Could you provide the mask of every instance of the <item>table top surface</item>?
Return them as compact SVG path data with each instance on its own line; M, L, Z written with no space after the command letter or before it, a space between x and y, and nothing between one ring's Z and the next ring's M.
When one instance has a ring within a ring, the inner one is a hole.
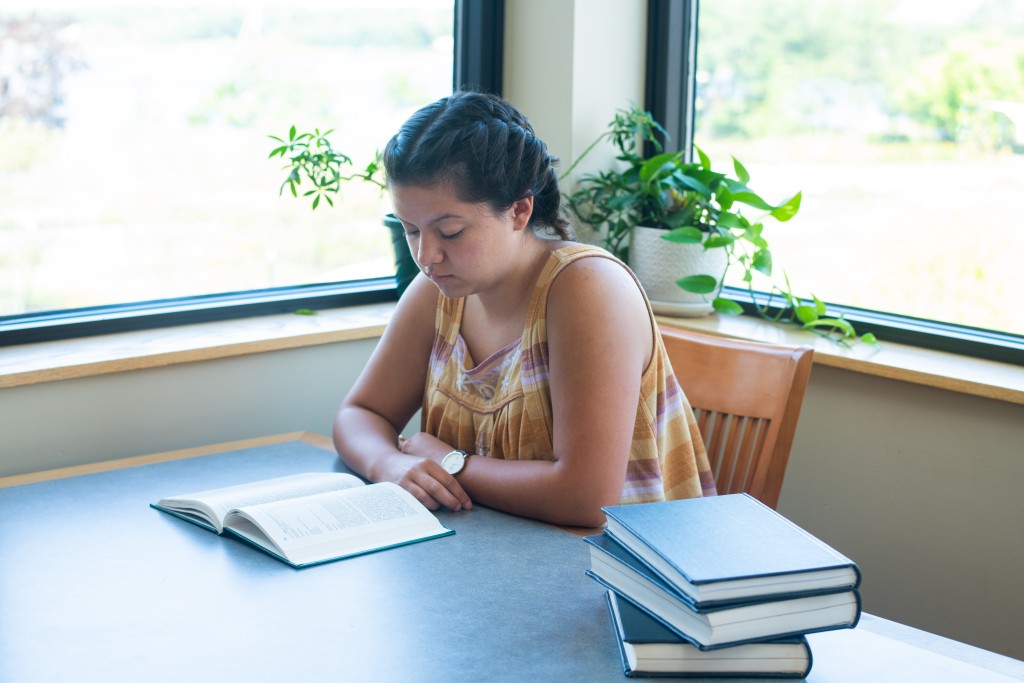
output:
M301 440L0 489L0 680L9 682L78 681L198 681L369 680L380 681L521 680L624 681L600 585L585 576L590 553L579 536L545 524L478 507L470 511L436 513L454 535L297 571L236 539L222 537L148 507L161 497L300 472L343 470L334 454ZM1024 681L1024 663L865 614L857 629L809 635L814 661L808 681Z

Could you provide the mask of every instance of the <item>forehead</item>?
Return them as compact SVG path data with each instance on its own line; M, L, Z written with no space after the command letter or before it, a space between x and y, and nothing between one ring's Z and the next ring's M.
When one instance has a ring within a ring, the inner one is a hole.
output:
M486 204L465 202L460 199L451 183L440 183L433 185L405 185L391 186L389 190L396 215L404 221L416 224L425 224L445 218L477 218L483 216L488 216L492 213Z

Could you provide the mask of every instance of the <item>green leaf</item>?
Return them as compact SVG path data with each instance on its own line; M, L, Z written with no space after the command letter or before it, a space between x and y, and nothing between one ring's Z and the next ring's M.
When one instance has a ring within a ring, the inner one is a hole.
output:
M873 333L866 333L860 336L860 341L866 344L878 346L879 345L879 341Z
M780 222L786 222L795 216L798 212L800 208L802 197L802 192L799 192L787 201L771 211L771 215Z
M676 243L689 244L700 243L703 238L703 233L697 228L688 226L675 229L667 232L660 237L665 240Z
M750 176L748 172L741 162L734 157L732 157L736 176L742 183L747 184L750 180Z
M693 145L693 149L696 151L702 167L708 170L712 169L711 168L711 163L709 158L703 150L696 145Z
M683 173L675 175L674 179L677 183L685 187L686 189L695 191L705 198L711 197L713 193L710 187L703 181L688 174Z
M819 318L804 324L804 326L807 329L822 327L831 327L841 332L844 337L855 337L856 335L854 328L848 321L838 318Z
M708 238L704 245L704 249L720 248L727 247L733 244L736 240L730 235L715 235Z
M297 131L296 126L292 125L290 129L289 136L289 140L294 140L296 136Z
M824 316L826 313L826 307L825 303L821 301L817 296L812 295L812 299L814 303L816 309L819 316Z
M734 197L731 191L726 185L722 184L716 190L716 198L723 213L728 212L731 208L734 202ZM738 214L730 214L733 215L738 216Z
M296 309L293 314L299 315L303 315L308 316L317 315L317 311L310 309L306 309Z
M766 275L770 276L772 272L772 259L771 252L767 249L761 248L753 256L752 263L752 267L756 270Z
M744 238L750 242L756 247L761 250L766 250L769 246L767 241L763 237L757 236L751 237L748 232L747 234L744 234Z
M732 300L719 297L713 300L712 305L715 311L721 314L730 315L739 315L743 314L743 309L739 304Z
M723 206L723 210L719 215L717 219L717 224L722 227L734 229L746 230L749 225L749 221L744 217L741 214L725 211Z
M733 201L745 204L752 207L763 210L768 211L776 209L757 194L742 186L739 188L734 187L730 189Z
M320 198L320 195L317 195L314 199L312 205L312 209L315 210L318 206Z
M814 306L804 305L799 305L794 308L794 312L799 321L805 325L805 326L819 320L818 312Z
M661 171L666 167L674 167L680 157L680 153L675 152L673 153L665 153L657 155L644 162L640 169L640 178L642 182L647 183Z
M676 283L679 287L688 292L698 294L708 294L716 291L719 283L717 279L709 275L692 275L677 280Z

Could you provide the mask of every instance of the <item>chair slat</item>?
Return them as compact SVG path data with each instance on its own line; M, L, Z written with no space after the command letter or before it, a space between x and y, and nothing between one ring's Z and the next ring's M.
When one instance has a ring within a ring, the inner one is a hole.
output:
M703 437L719 493L748 492L773 509L777 505L798 419L811 369L813 352L809 347L794 347L730 339L660 326L661 337L678 381L695 413L698 431Z
M761 419L751 420L751 428L739 450L744 464L742 477L738 480L735 492L751 491L751 486L759 455L763 450L766 437L772 421Z

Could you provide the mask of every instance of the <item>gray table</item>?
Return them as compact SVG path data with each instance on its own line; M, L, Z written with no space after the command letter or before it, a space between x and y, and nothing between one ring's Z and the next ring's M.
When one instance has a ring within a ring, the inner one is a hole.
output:
M162 496L299 472L341 469L333 454L301 440L0 489L0 681L7 683L58 681L130 681L196 683L203 681L624 681L600 586L584 575L590 558L580 537L551 526L484 509L437 515L456 535L297 571L238 541L217 535L147 507ZM809 681L1024 681L1023 663L866 615L858 629L811 636L815 662Z

